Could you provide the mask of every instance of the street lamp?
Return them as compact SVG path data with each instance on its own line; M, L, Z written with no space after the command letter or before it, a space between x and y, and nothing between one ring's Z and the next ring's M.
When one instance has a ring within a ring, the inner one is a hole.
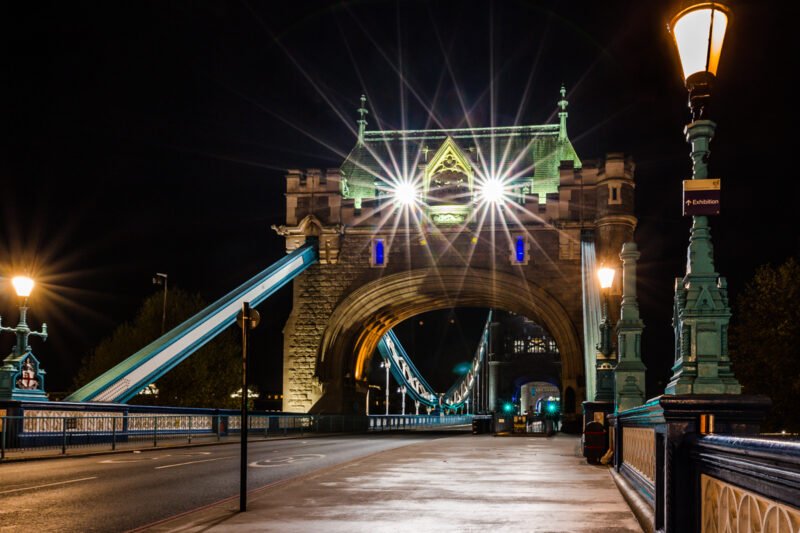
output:
M609 291L612 286L615 275L615 269L608 267L600 267L597 272L601 290L601 321L599 326L600 332L600 341L595 348L599 351L596 358L596 376L597 384L596 388L595 401L614 401L613 369L614 365L613 349L611 340L612 334L612 328L609 318L608 305Z
M164 289L163 297L162 312L162 321L161 334L163 335L165 332L166 310L167 301L168 279L168 275L165 273L156 273L153 279L153 285L163 285Z
M685 84L688 91L692 122L686 126L684 132L691 147L690 156L693 162L692 180L684 180L684 191L700 192L707 196L700 202L684 197L685 214L692 217L685 277L675 280L673 325L675 332L675 354L674 375L664 391L669 394L741 394L741 388L732 371L727 351L727 331L731 313L728 303L727 281L715 271L711 238L707 214L717 214L719 206L719 179L709 179L708 164L710 143L717 125L709 119L708 108L731 12L729 8L719 2L698 2L678 12L669 25L679 55Z
M398 387L397 392L401 393L402 398L401 400L402 404L401 413L403 415L405 415L405 400L407 389L405 385Z
M28 299L35 285L34 281L26 276L15 276L11 281L19 300L19 322L15 328L2 326L2 320L0 316L0 332L12 333L16 335L16 343L10 355L6 357L0 370L0 400L48 400L44 390L43 379L45 372L39 368L39 363L32 352L28 340L28 336L37 336L46 341L48 335L46 322L42 324L42 331L38 332L32 331L27 323Z
M380 363L380 368L384 368L386 372L385 400L385 413L388 417L389 413L389 385L390 369L390 365L389 361L385 360Z
M678 12L670 23L670 28L679 56L686 86L689 92L689 104L694 120L707 118L708 106L720 59L724 39L730 16L730 10L724 5L714 1L696 2L696 3Z

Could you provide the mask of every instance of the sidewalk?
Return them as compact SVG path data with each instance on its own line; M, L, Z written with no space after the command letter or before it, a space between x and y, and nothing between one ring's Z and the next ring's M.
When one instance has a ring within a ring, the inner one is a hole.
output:
M462 436L450 437L380 453L251 492L246 513L238 513L238 498L152 526L148 531L257 531L346 533L407 530L417 533L470 532L640 532L640 527L615 485L607 467L588 465L578 453L578 438L561 435L553 438L501 438L490 436Z

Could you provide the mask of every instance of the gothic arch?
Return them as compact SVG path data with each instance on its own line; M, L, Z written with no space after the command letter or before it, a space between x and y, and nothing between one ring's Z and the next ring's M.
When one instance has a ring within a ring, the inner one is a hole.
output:
M365 380L365 370L380 338L390 329L399 323L420 313L451 307L493 307L520 314L537 321L547 329L558 344L562 360L562 384L574 386L583 374L583 358L580 337L566 310L557 298L540 286L512 274L480 269L446 268L431 268L414 270L390 275L363 285L344 298L334 310L323 336L317 363L317 376L322 384L335 384L352 379L357 383Z

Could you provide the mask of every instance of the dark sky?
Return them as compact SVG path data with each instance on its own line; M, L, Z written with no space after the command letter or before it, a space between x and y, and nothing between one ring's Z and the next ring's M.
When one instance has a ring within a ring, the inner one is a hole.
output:
M463 100L475 125L552 122L561 81L568 85L570 135L581 159L592 159L614 150L632 154L636 161L637 238L642 252L640 299L647 327L644 348L652 395L662 386L672 359L670 323L673 277L683 274L689 222L680 216L681 180L691 175L687 147L682 137L686 96L665 26L669 13L666 2L244 2L20 2L6 7L3 19L3 130L0 202L0 277L28 268L42 285L32 298L32 324L48 321L52 338L34 349L48 372L48 390L65 390L82 357L120 322L131 319L142 299L153 291L151 275L167 271L171 283L215 299L283 255L283 240L268 228L284 220L284 169L337 166L354 143L355 109L362 91L369 97L370 128L461 126L464 122ZM734 298L759 265L799 253L794 205L799 197L793 170L795 97L787 76L797 64L790 25L773 1L738 2L723 56L712 117L719 123L711 160L712 175L723 178L723 215L712 220L718 270L727 276ZM286 288L260 308L265 319L254 340L254 368L264 386L278 387L282 328L291 294ZM17 320L10 288L0 290L0 309L7 325ZM0 342L0 352L7 353L13 340L7 334Z

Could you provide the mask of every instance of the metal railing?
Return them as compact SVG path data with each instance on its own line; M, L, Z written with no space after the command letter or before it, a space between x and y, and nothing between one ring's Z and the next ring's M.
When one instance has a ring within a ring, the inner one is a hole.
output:
M232 414L175 414L109 413L105 415L78 412L62 414L58 416L0 416L0 460L34 451L65 455L71 450L102 450L135 449L184 444L238 441L241 428L241 416ZM250 413L248 417L249 439L300 436L311 433L356 433L390 431L465 425L471 423L471 415L429 416L425 415L387 416L314 415L308 414L266 414Z
M440 416L434 415L371 415L369 419L368 431L374 432L403 430L466 425L470 425L472 421L472 415L444 415Z
M697 531L728 531L726 524L738 524L738 531L793 531L791 524L800 524L800 441L759 437L758 424L769 404L766 398L728 395L665 396L655 398L644 405L611 415L611 446L614 452L614 467L624 493L642 500L645 505L632 506L645 530L670 532Z

